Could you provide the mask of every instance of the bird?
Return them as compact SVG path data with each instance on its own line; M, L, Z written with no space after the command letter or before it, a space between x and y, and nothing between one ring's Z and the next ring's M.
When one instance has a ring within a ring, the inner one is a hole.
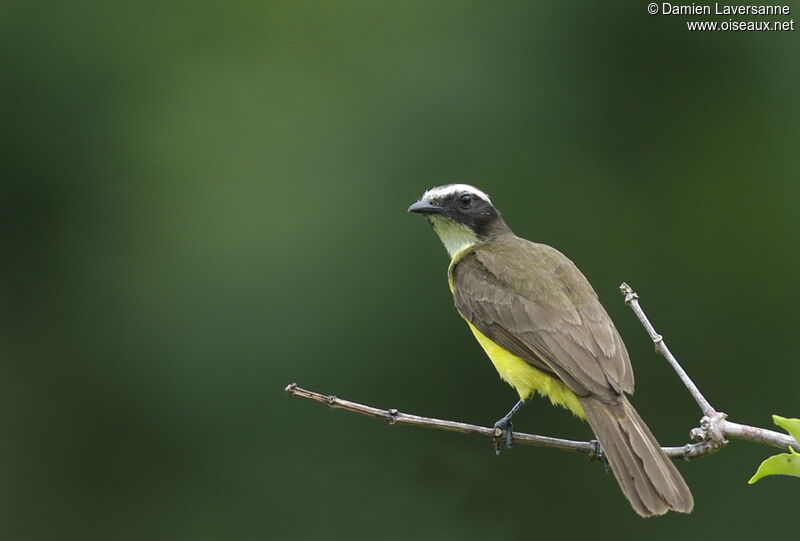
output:
M634 377L628 353L615 326L586 277L571 260L554 248L515 236L485 192L469 184L454 183L430 188L407 211L425 216L450 256L447 277L456 308L502 378L516 390L519 399L511 410L494 424L500 435L495 444L497 452L512 444L512 418L536 393L548 397L553 405L562 406L589 424L622 491L636 513L644 517L662 515L671 510L690 514L694 505L692 491L626 396L634 393Z

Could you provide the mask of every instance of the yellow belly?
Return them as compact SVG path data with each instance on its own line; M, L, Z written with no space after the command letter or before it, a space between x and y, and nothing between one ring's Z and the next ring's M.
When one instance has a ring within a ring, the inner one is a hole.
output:
M475 326L467 322L474 335L494 365L502 379L510 384L518 393L521 399L525 400L531 397L535 391L548 397L553 404L564 407L580 418L584 418L584 412L575 394L561 381L552 377L533 367L523 359L507 351L482 334Z

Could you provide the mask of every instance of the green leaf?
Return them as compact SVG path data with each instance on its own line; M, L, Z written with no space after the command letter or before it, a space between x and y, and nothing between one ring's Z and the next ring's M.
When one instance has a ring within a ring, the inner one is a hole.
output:
M800 477L800 454L790 448L788 453L784 453L772 456L763 461L756 472L748 482L751 485L763 477L771 475L787 475Z
M773 422L778 426L782 428L788 432L796 441L800 443L800 419L793 418L793 419L786 418L775 415L773 415Z
M773 456L768 458L762 462L757 471L748 482L751 485L763 477L771 475L787 475L800 477L800 453L789 447L789 453L785 453ZM796 441L800 442L800 419L791 419L773 415L773 423L787 431Z

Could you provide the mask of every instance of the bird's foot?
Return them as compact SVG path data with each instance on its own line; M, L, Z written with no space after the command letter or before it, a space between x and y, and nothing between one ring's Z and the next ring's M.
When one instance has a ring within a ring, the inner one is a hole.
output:
M510 449L513 444L513 425L510 417L507 416L502 418L494 424L495 431L494 438L493 437L496 454L499 455L503 448Z
M594 452L591 458L599 461L602 465L607 474L610 470L610 466L605 454L598 440L590 440L594 447Z

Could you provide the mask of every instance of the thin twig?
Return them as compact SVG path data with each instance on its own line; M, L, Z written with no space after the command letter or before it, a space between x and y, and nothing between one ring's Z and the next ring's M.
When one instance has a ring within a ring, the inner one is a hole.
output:
M800 452L800 446L796 440L790 435L762 428L750 426L723 420L722 432L726 436L731 438L745 440L786 450L789 446Z
M708 442L719 448L728 443L726 437L745 440L784 449L791 447L800 452L800 444L790 435L762 428L750 426L728 421L725 413L719 412L711 405L678 362L667 346L662 336L658 334L639 304L639 296L628 284L623 282L619 288L624 297L625 302L633 311L654 343L656 351L664 357L675 371L692 396L700 407L704 415L700 423L700 428L695 428L690 433L693 439Z
M619 288L624 296L625 303L631 308L647 332L654 344L657 352L664 356L700 407L704 415L711 417L717 413L700 391L672 354L666 344L662 336L658 334L643 311L638 301L639 297L635 292L628 284L623 282Z
M499 429L403 413L395 409L385 410L304 389L293 383L284 388L287 394L309 399L326 405L333 409L339 409L385 420L390 424L409 425L487 437L492 442L501 435ZM591 458L596 458L598 449L596 442L590 441L576 441L518 432L513 432L513 443L571 451L586 455ZM702 456L715 452L718 447L705 442L699 442L677 447L666 447L662 448L667 455L672 458L688 459Z

